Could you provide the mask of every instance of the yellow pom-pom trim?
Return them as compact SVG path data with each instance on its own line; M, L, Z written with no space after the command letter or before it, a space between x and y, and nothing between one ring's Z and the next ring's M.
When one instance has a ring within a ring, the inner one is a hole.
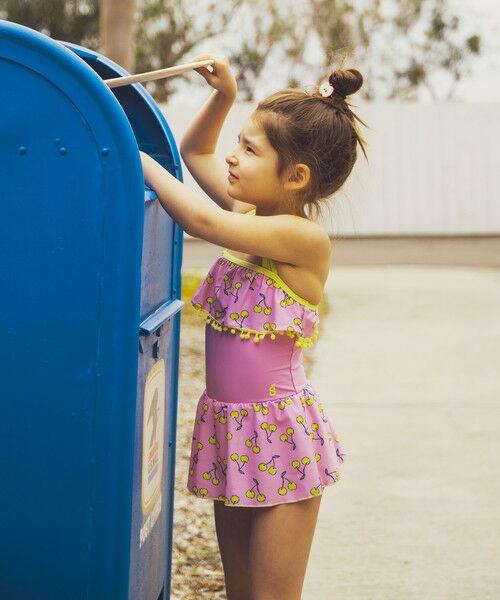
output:
M230 327L221 324L209 313L198 304L192 303L193 307L203 320L212 327L215 331L230 331L231 334L239 333L241 339L249 339L252 334L254 335L253 340L256 344L267 336L272 340L276 340L276 334L289 336L291 338L297 338L294 345L302 348L311 347L318 337L318 327L317 323L314 324L312 337L308 338L303 337L296 331L292 331L290 326L287 330L261 331L238 327Z

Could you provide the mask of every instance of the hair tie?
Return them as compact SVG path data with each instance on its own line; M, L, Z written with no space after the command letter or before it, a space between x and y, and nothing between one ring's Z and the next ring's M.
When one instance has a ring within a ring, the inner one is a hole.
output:
M319 92L322 97L335 97L342 98L344 101L346 98L346 96L334 96L335 92L335 89L328 80L324 80L319 87Z

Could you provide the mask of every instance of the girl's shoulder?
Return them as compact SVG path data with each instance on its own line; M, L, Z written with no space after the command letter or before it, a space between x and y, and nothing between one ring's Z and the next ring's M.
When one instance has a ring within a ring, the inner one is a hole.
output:
M263 256L260 264L275 273L286 285L297 293L297 295L305 299L312 305L318 305L321 299L323 292L329 273L331 265L332 250L331 243L328 233L319 225L315 223L318 232L318 236L328 239L328 244L324 245L325 251L319 254L315 257L315 262L309 266L305 267L277 261ZM232 255L251 262L260 263L255 260L241 256L237 253L231 252ZM244 213L250 216L255 214L256 210L255 207ZM304 217L305 221L312 222ZM224 252L228 253L227 248Z

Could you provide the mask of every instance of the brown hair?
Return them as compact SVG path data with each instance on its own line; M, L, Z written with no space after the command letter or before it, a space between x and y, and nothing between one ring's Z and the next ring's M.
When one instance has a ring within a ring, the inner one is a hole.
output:
M321 95L319 84L309 91L293 88L286 88L268 97L259 103L254 115L262 126L271 145L278 153L278 174L280 178L289 166L296 163L305 163L310 167L311 175L309 183L299 196L295 195L290 201L301 202L304 209L307 205L316 218L320 212L320 202L340 189L352 170L357 157L357 143L359 143L366 159L365 142L356 126L356 120L366 126L352 111L346 97L353 94L361 88L363 81L361 73L355 69L333 71L328 80L334 91L328 96ZM332 89L328 88L326 94Z

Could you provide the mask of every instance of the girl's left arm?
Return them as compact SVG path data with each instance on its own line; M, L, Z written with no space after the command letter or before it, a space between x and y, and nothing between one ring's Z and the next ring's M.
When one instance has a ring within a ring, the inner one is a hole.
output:
M275 260L300 266L309 266L330 255L331 245L327 232L319 225L306 219L292 215L260 216L249 217L243 214L225 210L214 203L206 201L193 190L178 180L146 153L140 152L145 182L150 187L154 189L163 208L188 234L229 249L257 256L264 256Z
M198 225L206 211L225 212L221 208L206 201L193 190L173 176L156 161L144 152L140 152L145 183L156 192L161 205L174 221L180 225L182 229L190 235L197 237Z

